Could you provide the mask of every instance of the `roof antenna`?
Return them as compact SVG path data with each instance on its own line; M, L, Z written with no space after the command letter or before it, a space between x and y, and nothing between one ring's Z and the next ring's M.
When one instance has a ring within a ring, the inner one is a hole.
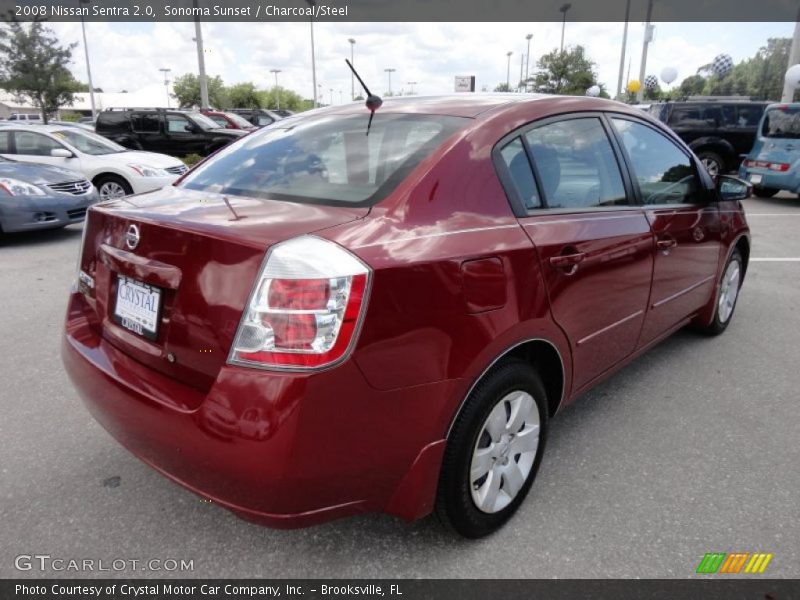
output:
M375 111L382 106L383 100L378 96L372 94L351 63L347 58L345 60L348 66L357 79L367 95L366 106L370 113L366 135L368 135L374 115Z

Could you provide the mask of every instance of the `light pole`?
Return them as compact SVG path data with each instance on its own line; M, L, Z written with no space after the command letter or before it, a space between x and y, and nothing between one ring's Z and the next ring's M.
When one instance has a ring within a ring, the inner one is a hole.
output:
M275 80L276 104L276 109L280 111L280 91L278 85L278 74L283 71L279 69L271 69L270 72L274 74Z
M159 71L164 74L164 82L167 100L167 108L170 109L169 87L168 89L169 81L168 76L171 71L171 68L159 68Z
M530 51L530 47L532 36L534 35L530 33L526 35L527 45L527 53L525 71L524 88L526 92L528 87L529 69Z
M350 62L354 67L354 46L357 41L353 38L349 38L348 41L350 45L351 54L351 58ZM355 100L354 75L351 70L351 100Z
M416 86L418 82L414 81L410 81L406 83L410 86L409 96L410 95L414 95L414 91L413 87L415 84Z
M649 41L652 41L653 27L650 23L652 15L653 5L653 0L648 0L645 29L643 43L642 56L640 66L640 73L639 77L640 87L636 94L637 102L642 102L644 91L644 81L646 70L646 66Z
M310 19L310 27L311 49L312 75L312 88L314 91L313 96L314 100L313 104L314 108L318 107L317 94L316 72L315 61L314 32L313 23L313 10ZM305 0L308 5L313 9L316 5L316 0Z
M623 88L623 75L625 58L627 41L628 27L631 0L626 0L625 21L623 34L619 73L618 77L617 96L618 98L622 96Z
M560 53L563 53L564 43L565 26L566 20L567 11L571 8L571 3L565 3L558 9L562 14L562 29L561 36Z
M210 106L207 78L206 78L202 32L199 16L195 16L195 37L198 59L199 80L201 99L201 109L208 109ZM193 5L196 10L198 7L198 0L193 0Z
M81 22L86 64L88 81L90 90L90 101L93 121L96 119L96 107L94 93L94 89L90 67L89 52L87 42L85 23L82 12L81 10ZM88 4L90 0L79 0L79 4Z
M383 70L388 73L388 95L390 96L392 95L391 80L391 74L397 70L393 68L387 68Z
M510 62L512 54L512 51L508 51L507 54L507 82L507 87L506 91L510 91Z

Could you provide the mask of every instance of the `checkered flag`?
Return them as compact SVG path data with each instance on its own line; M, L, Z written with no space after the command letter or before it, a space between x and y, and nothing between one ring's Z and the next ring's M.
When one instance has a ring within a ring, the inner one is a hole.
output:
M651 74L646 77L644 81L644 87L649 90L653 90L657 88L659 84L657 76Z

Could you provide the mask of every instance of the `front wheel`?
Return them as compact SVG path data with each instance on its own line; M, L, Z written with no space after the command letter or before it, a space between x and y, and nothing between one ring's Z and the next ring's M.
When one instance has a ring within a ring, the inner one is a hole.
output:
M721 277L715 308L714 316L710 324L699 329L708 335L719 335L726 330L732 318L743 279L743 262L740 251L736 248L731 255Z
M95 185L98 191L101 201L114 200L132 194L133 191L129 183L121 177L114 175L99 176L95 181Z
M442 523L464 537L477 538L487 535L498 529L515 513L527 494L536 475L544 450L547 428L547 405L545 388L537 372L522 360L512 359L495 366L472 391L454 425L448 440L441 471L435 512Z

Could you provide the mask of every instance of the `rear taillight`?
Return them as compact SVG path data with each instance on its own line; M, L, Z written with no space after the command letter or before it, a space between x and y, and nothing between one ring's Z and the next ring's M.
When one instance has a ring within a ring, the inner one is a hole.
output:
M791 164L785 163L780 163L747 159L742 162L745 167L751 167L762 168L781 172L785 172L789 170Z
M352 347L364 312L371 271L360 260L336 244L313 236L303 236L279 244L272 248L257 280L239 326L229 357L229 363L246 366L281 369L311 369L330 366L344 359Z

